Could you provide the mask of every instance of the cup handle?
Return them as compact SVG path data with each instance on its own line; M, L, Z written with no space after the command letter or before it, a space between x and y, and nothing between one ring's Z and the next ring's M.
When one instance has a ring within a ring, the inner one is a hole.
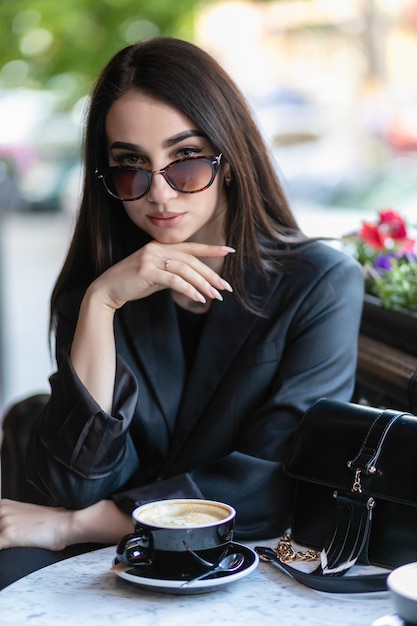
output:
M152 564L150 540L149 534L145 533L142 534L132 533L121 538L116 548L117 559L121 562L127 565L131 565L135 566L140 565L150 565Z

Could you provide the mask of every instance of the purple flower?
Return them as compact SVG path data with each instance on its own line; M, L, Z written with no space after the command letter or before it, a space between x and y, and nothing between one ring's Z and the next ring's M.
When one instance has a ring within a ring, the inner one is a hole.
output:
M379 273L383 273L383 271L388 271L392 269L392 260L398 258L398 255L392 254L383 254L375 258L374 263L375 268Z

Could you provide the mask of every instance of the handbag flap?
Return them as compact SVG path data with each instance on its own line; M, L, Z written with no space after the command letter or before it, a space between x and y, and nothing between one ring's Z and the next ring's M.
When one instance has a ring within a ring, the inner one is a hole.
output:
M411 414L393 410L387 410L322 398L312 405L302 418L293 446L284 468L285 475L305 482L318 484L343 492L360 493L366 496L417 506L417 417ZM363 464L363 458L370 460L368 466Z

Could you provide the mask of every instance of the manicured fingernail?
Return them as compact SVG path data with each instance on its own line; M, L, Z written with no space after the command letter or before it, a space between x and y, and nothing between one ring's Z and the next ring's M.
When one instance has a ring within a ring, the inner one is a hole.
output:
M221 288L226 290L230 292L233 292L233 288L232 287L228 282L221 278L220 278L219 282L221 286Z
M204 304L206 303L206 299L203 294L199 293L201 292L196 291L195 293L195 297L196 301L200 302Z
M222 296L218 290L212 287L210 287L209 292L214 298L220 301L223 301L223 297Z
M222 251L229 253L235 253L236 251L235 249L229 246L219 246L219 249Z

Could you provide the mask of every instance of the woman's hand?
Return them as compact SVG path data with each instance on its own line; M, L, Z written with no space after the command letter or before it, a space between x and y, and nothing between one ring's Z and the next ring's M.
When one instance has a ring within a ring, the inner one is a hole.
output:
M75 511L32 504L5 499L1 499L0 504L0 549L15 547L32 547L48 549L54 551L61 550L70 545L77 543L93 542L115 544L125 534L133 531L133 525L130 517L120 511L112 501L101 501L89 507Z
M224 257L235 250L227 246L218 246L189 242L177 244L163 244L153 241L110 268L97 279L90 288L96 297L101 294L103 303L114 311L129 301L144 298L157 291L169 289L194 301L204 303L209 299L222 300L221 291L232 291L232 287L210 266L222 266Z

